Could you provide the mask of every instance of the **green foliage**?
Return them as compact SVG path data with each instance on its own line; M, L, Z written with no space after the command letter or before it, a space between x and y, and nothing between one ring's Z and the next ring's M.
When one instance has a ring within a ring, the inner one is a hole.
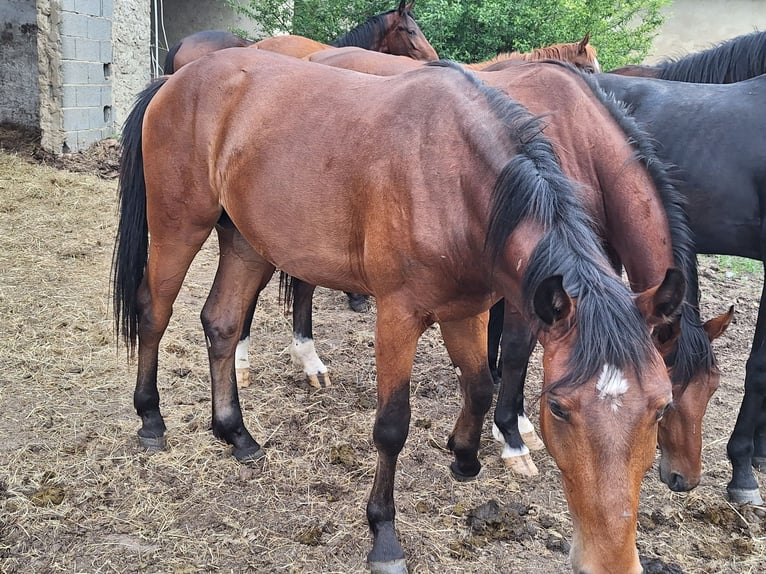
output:
M524 51L557 43L578 41L589 31L592 45L597 48L602 67L606 70L629 63L639 63L647 54L652 41L663 21L661 9L669 0L415 0L415 16L424 34L442 57L468 62L486 60L501 52ZM373 15L395 8L398 0L297 0L293 3L282 0L225 0L228 4L257 22L267 36L286 31L326 42L333 40Z

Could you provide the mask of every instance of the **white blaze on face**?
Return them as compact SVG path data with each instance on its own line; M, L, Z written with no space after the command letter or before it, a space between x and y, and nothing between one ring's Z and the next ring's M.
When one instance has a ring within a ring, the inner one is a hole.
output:
M611 401L612 410L617 411L622 404L621 399L623 395L627 392L629 384L622 371L616 367L605 363L598 381L596 384L596 389L598 393L599 399Z

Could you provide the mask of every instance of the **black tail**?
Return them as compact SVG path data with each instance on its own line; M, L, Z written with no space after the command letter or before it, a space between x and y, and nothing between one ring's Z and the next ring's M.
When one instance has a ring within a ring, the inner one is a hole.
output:
M168 78L164 76L154 81L140 93L133 108L124 125L121 146L122 147L118 193L119 203L119 220L112 262L113 302L116 331L122 336L132 357L135 351L139 314L137 299L138 288L143 278L148 254L148 229L146 213L146 191L142 151L142 126L145 113L149 103Z
M175 70L174 67L174 59L183 42L184 41L180 41L171 48L167 54L164 62L163 69L163 74L168 75L173 74Z

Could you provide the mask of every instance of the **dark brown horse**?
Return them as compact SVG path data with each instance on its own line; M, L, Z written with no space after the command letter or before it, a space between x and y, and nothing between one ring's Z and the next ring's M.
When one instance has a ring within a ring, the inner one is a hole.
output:
M611 268L574 185L562 172L541 121L500 91L488 87L457 65L430 66L389 79L321 66L261 50L230 49L158 80L141 94L124 127L120 188L120 217L114 263L115 318L131 350L138 348L138 374L133 403L143 422L138 434L144 446L162 446L165 430L157 387L158 347L189 264L214 228L218 231L221 256L214 284L202 313L210 360L214 435L232 444L237 458L260 457L262 450L243 425L234 373L234 351L247 309L277 268L308 283L374 295L377 303L376 346L378 401L373 435L379 458L366 513L374 541L368 559L373 572L406 572L404 553L395 531L394 482L397 459L408 435L410 374L418 338L431 323L438 322L461 386L464 402L448 444L455 457L450 470L461 481L475 477L480 469L478 453L483 420L492 400L492 382L486 359L487 309L501 295L513 303L529 322L544 348L543 436L561 469L575 532L571 562L578 572L641 572L635 541L639 486L655 454L657 424L672 401L668 372L651 341L650 327L671 321L683 296L684 278L674 269L635 299ZM552 67L529 88L529 101L548 99L561 118L557 135L572 150L587 150L604 141L608 156L584 155L584 165L603 164L606 184L621 183L637 192L652 184L606 110L571 73ZM660 246L671 244L667 228L642 230ZM662 209L636 198L621 215ZM291 114L284 114L284 101L290 100Z
M182 66L208 53L232 47L242 47L251 46L301 58L318 51L334 47L355 46L370 50L405 56L417 60L429 61L438 59L438 55L423 34L412 14L414 0L408 3L404 0L400 0L399 6L395 9L374 16L327 45L302 36L294 35L274 36L257 42L253 42L226 31L214 30L199 32L186 37L171 48L166 57L164 68L164 74L172 74Z

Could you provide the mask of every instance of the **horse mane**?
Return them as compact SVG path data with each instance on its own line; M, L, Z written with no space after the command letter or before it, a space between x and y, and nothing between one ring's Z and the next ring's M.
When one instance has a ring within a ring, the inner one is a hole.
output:
M546 230L530 259L523 280L524 298L530 312L534 293L543 280L552 275L561 275L567 292L578 299L575 309L578 335L570 361L571 372L547 388L581 385L594 377L607 364L634 370L639 375L652 347L646 326L627 288L611 269L594 230L593 223L583 209L574 186L562 171L550 140L543 135L544 122L502 91L483 84L473 73L452 62L438 61L427 65L447 66L458 70L487 98L492 112L509 130L518 152L503 168L492 191L486 247L494 261L499 257L515 228L525 220L534 220Z
M166 56L163 67L163 75L169 75L174 73L174 60L177 53L181 47L183 41L179 41L169 50Z
M677 58L668 58L655 65L659 70L658 78L686 82L723 84L739 82L766 73L766 31L757 31L727 40L708 49Z
M675 264L684 273L688 292L693 289L690 296L685 298L680 311L680 332L675 353L669 358L673 367L672 378L674 383L685 385L699 372L708 371L715 365L715 358L710 340L704 330L699 312L698 292L696 288L698 281L696 251L685 208L685 200L678 187L670 166L660 159L652 139L638 124L625 104L616 100L612 94L607 94L599 85L595 78L564 62L552 61L550 63L564 67L580 77L611 114L634 148L637 158L646 168L658 192L667 217L671 236Z
M339 47L354 46L364 48L368 48L373 44L375 40L383 36L387 27L386 19L397 10L389 10L389 11L373 16L366 21L351 30L328 44L334 47Z

